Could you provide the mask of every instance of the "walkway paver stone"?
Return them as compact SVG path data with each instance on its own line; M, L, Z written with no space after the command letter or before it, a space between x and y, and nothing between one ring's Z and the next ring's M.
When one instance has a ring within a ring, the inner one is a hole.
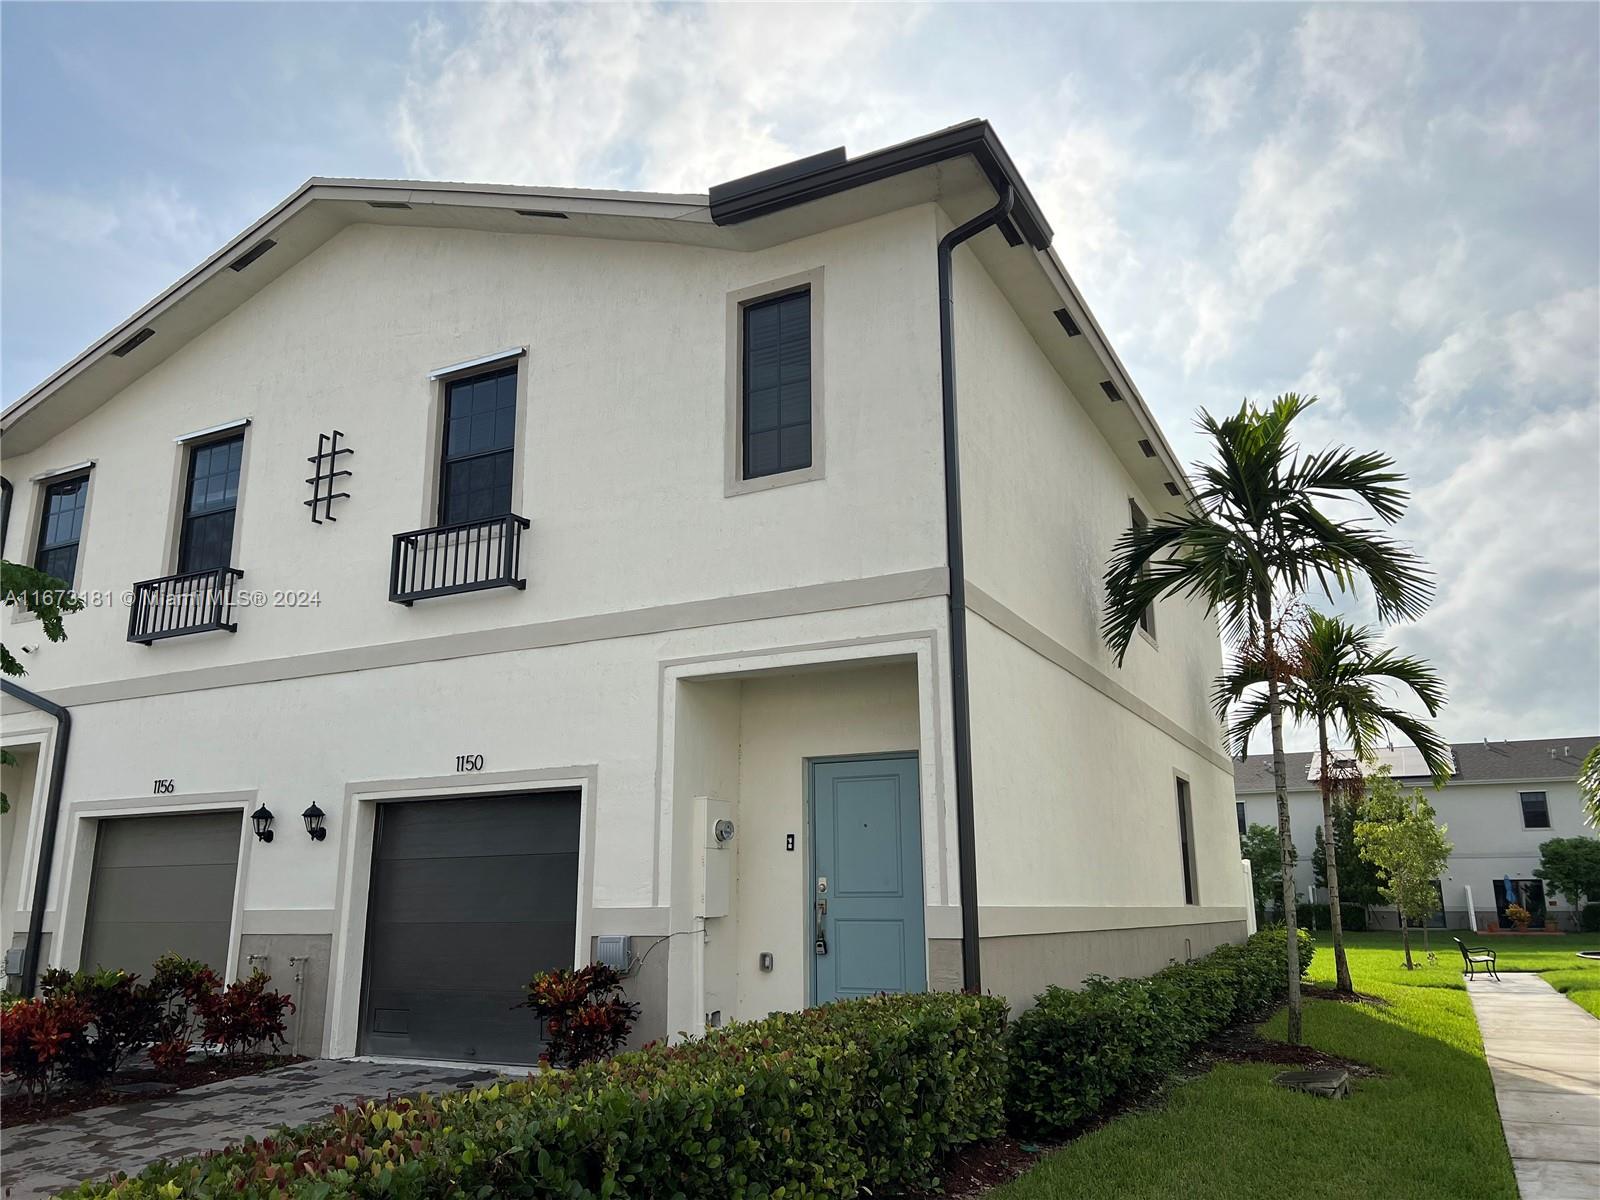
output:
M1481 976L1467 984L1494 1084L1497 1102L1522 1200L1593 1200L1600 1195L1600 1021L1560 994L1537 974L1504 972L1499 982Z
M86 1179L123 1171L133 1173L156 1160L177 1158L222 1147L247 1135L261 1136L282 1127L325 1117L336 1104L426 1091L439 1092L494 1078L493 1072L423 1064L374 1063L323 1059L211 1084L162 1099L97 1108L0 1132L0 1182L5 1200L39 1200Z

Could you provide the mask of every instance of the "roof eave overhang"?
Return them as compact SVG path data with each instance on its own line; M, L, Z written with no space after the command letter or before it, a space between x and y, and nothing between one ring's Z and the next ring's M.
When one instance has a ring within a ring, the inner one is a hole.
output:
M841 147L711 187L709 195L711 219L719 225L732 225L824 198L886 178L970 154L998 194L1009 184L1017 198L1011 221L1036 251L1050 247L1053 231L989 122L973 120L918 138L850 159Z

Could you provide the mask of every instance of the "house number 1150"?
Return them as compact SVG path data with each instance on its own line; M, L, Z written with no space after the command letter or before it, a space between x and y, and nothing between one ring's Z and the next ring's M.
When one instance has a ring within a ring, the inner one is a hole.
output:
M484 765L484 758L482 754L470 755L457 755L456 760L456 772L477 772L482 770Z

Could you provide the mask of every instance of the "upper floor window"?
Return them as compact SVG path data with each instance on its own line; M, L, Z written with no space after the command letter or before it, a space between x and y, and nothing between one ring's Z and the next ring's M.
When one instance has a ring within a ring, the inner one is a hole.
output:
M743 478L747 480L810 468L813 461L812 432L812 399L811 290L806 288L743 307L742 417L743 445Z
M725 495L731 497L825 478L823 334L824 267L818 267L730 291L726 297L726 406L724 447Z
M1520 802L1524 827L1530 829L1547 829L1551 827L1546 793L1542 791L1520 792Z
M191 445L178 557L178 574L186 574L231 566L242 459L244 434L240 432L227 437Z
M455 525L507 514L511 512L516 424L517 366L448 382L445 388L443 452L441 461L439 519L441 525Z
M1184 899L1184 904L1197 904L1194 870L1190 787L1188 781L1180 777L1176 782L1176 792Z
M77 561L88 490L88 473L48 482L44 491L34 563L35 568L44 574L63 581L70 587L74 584Z
M1154 604L1146 606L1139 615L1138 627L1147 635L1154 639L1155 633ZM1133 528L1140 530L1147 528L1149 523L1148 519L1137 503L1129 499L1130 518ZM1141 576L1148 575L1148 566L1141 568Z

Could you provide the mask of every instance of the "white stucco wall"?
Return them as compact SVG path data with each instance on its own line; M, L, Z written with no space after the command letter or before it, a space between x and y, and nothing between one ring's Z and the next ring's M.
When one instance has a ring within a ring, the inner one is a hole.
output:
M126 643L127 608L119 602L76 614L67 645L43 645L26 660L37 689L171 672L937 566L943 562L935 298L928 286L933 216L926 205L759 252L734 252L656 243L365 225L350 227L100 408L34 453L4 461L17 492L8 554L36 537L40 490L31 475L91 459L95 463L77 587L114 592L173 570L164 555L186 460L173 438L237 418L250 417L234 556L248 589L316 591L318 607L243 611L232 637L182 638L150 648ZM437 388L427 376L438 368L522 344L528 400L517 462L528 588L406 608L386 602L392 534L434 523L424 510L437 464L429 453ZM724 496L727 293L821 266L826 480L734 497ZM350 500L336 502L337 524L312 525L303 502L318 434L337 428L347 436Z
M1166 505L1141 491L998 288L970 252L957 251L956 351L968 582L987 596L969 596L975 787L982 906L1096 906L1162 909L1150 918L1162 923L1185 919L1175 789L1179 772L1191 782L1200 907L1242 907L1244 901L1233 822L1231 773L1205 696L1221 665L1217 627L1200 606L1177 599L1157 605L1155 640L1136 636L1121 667L1101 641L1102 579L1108 551L1128 525L1130 496L1151 516Z

